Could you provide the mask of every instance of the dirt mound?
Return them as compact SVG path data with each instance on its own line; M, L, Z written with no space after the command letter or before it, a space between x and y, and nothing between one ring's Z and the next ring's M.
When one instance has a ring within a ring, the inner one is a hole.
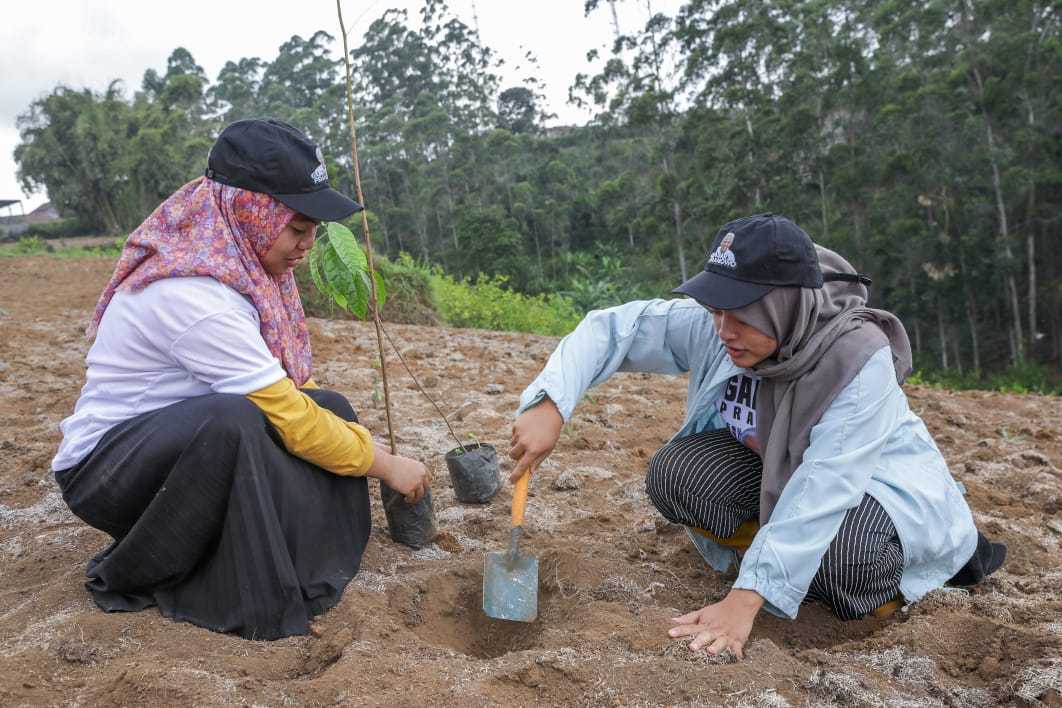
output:
M940 590L891 619L841 623L818 605L806 605L795 623L760 617L743 663L722 663L666 638L669 616L723 596L731 579L708 570L678 528L659 519L644 494L641 480L649 456L673 432L682 415L685 385L681 378L620 374L585 402L532 486L525 545L541 559L540 618L529 626L490 621L481 612L482 553L505 547L510 496L507 487L487 506L465 506L454 501L442 456L451 446L444 427L395 363L393 391L400 447L434 465L436 509L443 537L417 553L390 541L377 503L372 541L359 574L337 607L317 620L312 635L273 642L249 642L162 619L156 611L108 615L97 610L81 586L85 561L108 541L66 512L47 468L59 438L57 425L71 410L83 380L84 326L112 264L103 259L8 258L0 267L0 705L124 705L245 704L274 705L502 705L517 704L793 706L802 705L1062 705L1062 399L910 387L911 404L926 420L967 492L979 526L1011 547L1007 568L973 591ZM544 361L556 340L525 335L393 325L390 332L463 429L503 448L519 392ZM367 426L384 431L370 326L314 319L312 323L317 379L349 396Z

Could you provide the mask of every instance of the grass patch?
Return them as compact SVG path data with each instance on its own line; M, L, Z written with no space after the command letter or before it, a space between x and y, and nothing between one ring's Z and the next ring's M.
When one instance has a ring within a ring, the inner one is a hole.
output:
M918 369L907 378L907 383L951 390L988 390L1006 393L1027 394L1034 393L1046 395L1062 395L1062 383L1055 372L1043 365L1033 362L1029 362L987 375L977 372L960 374L956 371L927 368Z
M53 244L38 236L22 236L17 242L12 244L0 245L0 257L16 257L42 255L49 255L61 258L105 257L116 258L121 252L125 237L117 237L110 243L93 246L84 246L61 248L56 248Z

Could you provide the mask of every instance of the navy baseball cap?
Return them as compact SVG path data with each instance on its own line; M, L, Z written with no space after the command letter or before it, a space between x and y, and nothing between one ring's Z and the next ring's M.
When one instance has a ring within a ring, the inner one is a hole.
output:
M209 154L206 177L231 186L268 194L287 206L306 216L319 221L336 221L362 210L363 206L330 187L322 151L306 135L290 124L274 119L252 119L233 122L222 131Z
M759 300L775 287L822 288L823 278L814 244L806 232L786 217L765 212L728 222L716 234L703 270L671 292L686 295L713 309L728 310L740 308Z

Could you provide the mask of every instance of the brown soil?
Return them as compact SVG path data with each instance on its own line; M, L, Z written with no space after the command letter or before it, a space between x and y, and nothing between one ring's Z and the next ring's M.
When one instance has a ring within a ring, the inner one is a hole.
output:
M979 526L1011 547L1007 568L973 591L939 591L890 619L842 623L818 606L806 605L795 623L764 616L757 621L744 663L721 664L666 638L667 617L722 597L731 579L708 570L678 529L657 517L644 494L641 481L648 457L678 427L686 384L681 378L618 375L582 405L553 457L533 482L525 544L541 562L540 618L531 626L490 621L480 611L483 553L505 546L510 495L507 488L488 506L461 506L454 499L441 457L452 445L443 426L394 361L392 386L400 449L434 466L436 512L444 535L431 547L417 552L391 542L377 503L373 537L361 572L336 608L317 619L313 635L272 642L249 642L161 618L155 609L133 614L103 614L81 586L85 561L108 540L66 512L48 469L61 419L70 413L82 382L86 319L112 264L105 259L61 260L42 257L0 259L0 705L529 705L538 704L639 705L1062 705L1062 398L909 388L910 403L926 420L969 495ZM556 340L525 335L393 325L389 328L431 391L453 415L459 428L504 448L518 394L544 361ZM371 429L384 431L369 325L313 320L317 381L347 394Z

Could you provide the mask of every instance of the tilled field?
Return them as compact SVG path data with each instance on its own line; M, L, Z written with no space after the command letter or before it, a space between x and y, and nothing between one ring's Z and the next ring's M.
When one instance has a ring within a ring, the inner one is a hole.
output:
M165 620L154 609L134 614L103 614L82 587L85 561L108 541L67 512L49 472L60 420L71 412L82 382L87 318L113 264L104 259L66 260L40 257L0 260L0 705L635 705L801 706L806 705L1062 705L1062 398L908 388L912 405L925 419L969 496L979 526L1011 547L1006 568L974 591L940 590L889 619L841 623L817 605L806 605L795 623L761 615L742 663L722 664L667 638L668 617L724 596L730 580L707 569L679 529L656 516L644 493L642 479L648 458L680 423L686 385L682 378L624 374L592 393L566 428L558 450L533 481L524 546L541 560L540 617L531 626L491 621L480 611L483 553L504 548L508 534L509 486L486 506L461 505L454 500L441 455L453 446L441 421L396 363L389 360L400 450L427 461L437 472L433 490L441 534L434 545L416 552L391 542L377 502L373 536L360 573L336 608L319 618L310 636L256 643ZM390 330L419 376L461 430L504 449L518 395L549 355L554 338L391 324ZM371 325L313 320L316 379L348 396L366 424L383 440L385 431Z

